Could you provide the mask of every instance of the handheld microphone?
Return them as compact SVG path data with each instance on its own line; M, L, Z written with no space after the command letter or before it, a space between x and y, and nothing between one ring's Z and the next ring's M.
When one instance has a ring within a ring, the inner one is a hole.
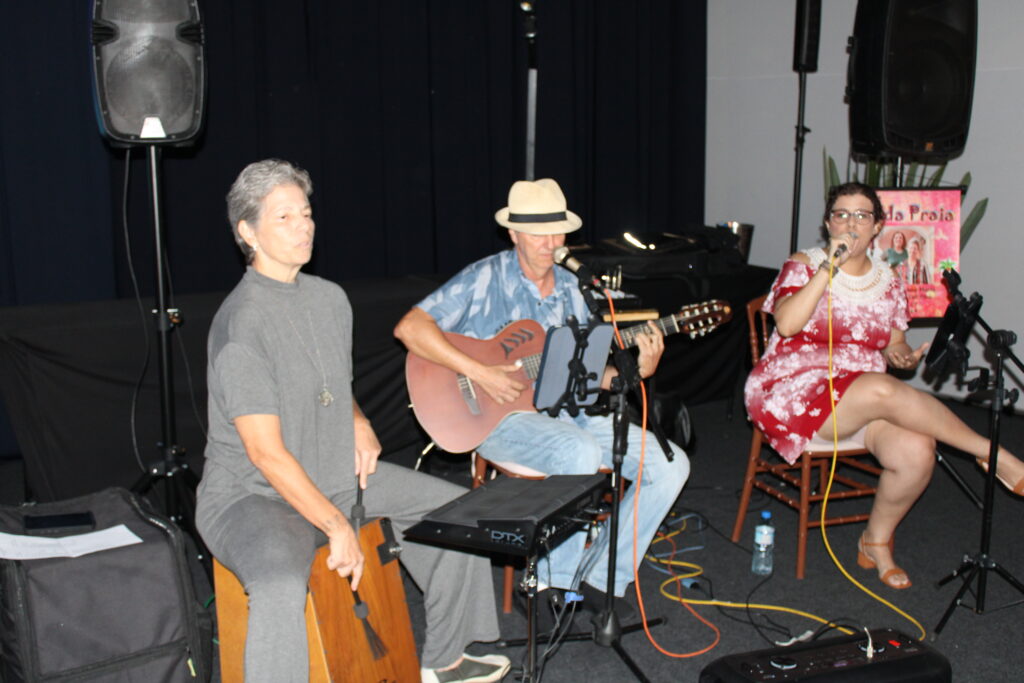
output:
M848 249L848 245L844 243L839 245L832 256L832 260L835 261L839 259ZM856 233L848 232L847 235L851 237L855 240L857 239Z
M583 284L591 286L600 287L602 283L599 279L594 276L587 266L571 255L569 248L562 246L556 249L553 253L553 258L556 263L564 267L574 273Z

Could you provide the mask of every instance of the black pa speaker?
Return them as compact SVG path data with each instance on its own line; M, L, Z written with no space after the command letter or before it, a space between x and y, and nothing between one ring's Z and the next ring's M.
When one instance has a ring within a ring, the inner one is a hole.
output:
M849 107L851 150L855 155L878 157L904 157L927 162L942 162L961 154L966 144L971 112L976 56L977 28L977 0L858 0L853 34L850 39L846 97Z
M793 70L797 72L817 72L821 12L821 0L797 0L796 11Z
M124 144L187 143L199 133L202 123L205 92L205 64L203 50L203 32L196 0L93 0L92 41L94 97L97 118L102 134L114 142Z

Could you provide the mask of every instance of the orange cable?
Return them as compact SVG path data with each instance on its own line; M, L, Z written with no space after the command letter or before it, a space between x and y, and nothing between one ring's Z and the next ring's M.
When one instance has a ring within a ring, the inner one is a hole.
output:
M644 631L651 645L665 656L676 658L691 658L704 654L717 646L721 639L721 632L715 625L704 618L687 603L682 603L696 618L710 628L715 634L714 641L703 649L687 653L677 653L666 650L655 640L649 629L639 578L637 549L638 543L637 532L639 517L639 504L646 448L648 405L645 383L641 381L640 386L642 398L642 423L641 448L637 476L634 482L635 490L633 505L633 534L632 553L634 580L634 586ZM626 348L617 324L614 303L609 290L605 288L604 293L609 305L609 310L615 335L621 350Z

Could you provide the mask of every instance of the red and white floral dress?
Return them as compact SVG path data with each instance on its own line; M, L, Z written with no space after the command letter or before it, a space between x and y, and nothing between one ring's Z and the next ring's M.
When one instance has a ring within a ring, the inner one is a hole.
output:
M784 338L774 331L760 361L748 377L745 387L745 404L752 421L762 430L772 447L790 463L795 462L808 442L832 413L828 393L828 293L819 300L812 317L798 334ZM872 259L872 268L866 275L855 277L837 270L832 281L833 375L834 398L837 403L854 379L865 372L885 372L886 364L881 352L889 344L892 328L908 329L908 307L905 286L881 257ZM778 299L796 292L808 282L816 269L791 259L786 261L762 309L771 314ZM813 264L819 263L827 257L821 248L804 250Z

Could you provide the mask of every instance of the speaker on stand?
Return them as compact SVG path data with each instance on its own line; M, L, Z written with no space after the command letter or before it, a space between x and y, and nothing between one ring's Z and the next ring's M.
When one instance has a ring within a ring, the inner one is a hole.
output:
M849 40L846 100L849 105L849 127L852 154L866 157L909 158L928 163L942 163L961 154L966 144L971 112L976 59L977 27L977 0L859 0L855 18L854 34Z
M812 131L804 126L804 118L806 94L806 73L817 71L818 49L820 34L821 0L797 0L793 68L799 75L798 116L796 135L793 202L792 211L790 253L795 253L798 248L799 209L802 180L802 166L803 150L806 134Z
M183 460L183 451L177 443L170 336L180 319L178 310L168 305L168 284L165 278L164 240L160 184L160 147L189 145L201 131L205 93L205 69L202 26L196 0L93 0L91 41L95 111L101 132L112 146L120 148L146 146L155 252L156 296L155 317L158 344L161 427L160 458L146 465L146 471L132 490L144 495L160 483L167 515L191 534L205 560L206 552L195 528L195 487L199 480Z

